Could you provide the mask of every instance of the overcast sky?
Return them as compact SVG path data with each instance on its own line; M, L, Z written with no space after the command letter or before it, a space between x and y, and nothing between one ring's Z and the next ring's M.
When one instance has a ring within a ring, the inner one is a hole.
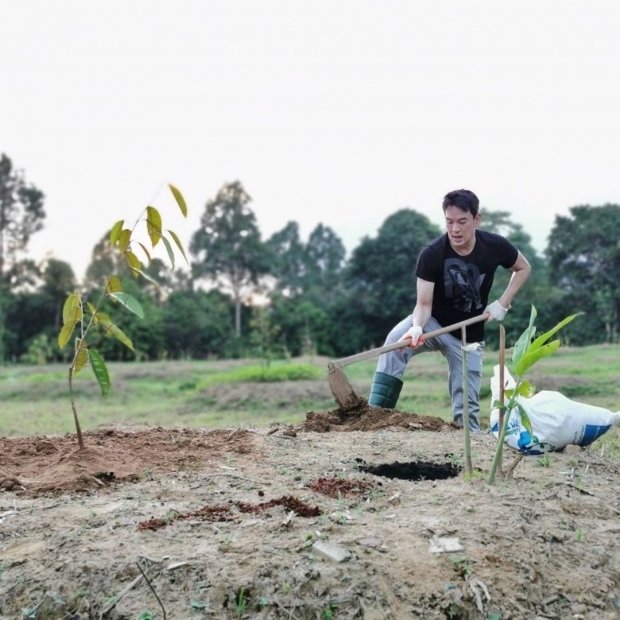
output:
M292 219L299 222L304 240L319 222L334 229L350 252L364 235L374 236L386 217L404 207L414 208L442 226L441 199L446 192L463 186L475 191L486 209L508 210L542 252L556 216L577 204L620 203L620 1L526 1L256 0L247 1L73 0L0 0L0 148L46 196L46 228L32 237L29 256L40 261L48 252L70 263L81 278L94 245L118 218L133 221L152 200L187 246L207 202L225 182L242 181L265 239ZM191 212L186 222L158 188L170 181L184 193Z

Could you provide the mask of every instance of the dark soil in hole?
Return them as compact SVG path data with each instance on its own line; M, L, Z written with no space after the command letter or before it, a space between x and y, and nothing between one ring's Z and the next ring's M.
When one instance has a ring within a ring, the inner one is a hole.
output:
M389 464L369 465L360 465L358 470L375 475L390 478L395 478L414 481L427 480L442 480L455 477L459 474L461 468L453 463L448 463L442 464L430 462L418 461L402 463L397 461Z

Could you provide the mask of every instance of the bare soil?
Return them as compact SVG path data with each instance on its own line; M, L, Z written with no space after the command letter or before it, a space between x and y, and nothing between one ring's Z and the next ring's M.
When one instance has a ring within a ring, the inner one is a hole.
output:
M522 459L511 477L486 484L497 440L487 433L472 436L474 476L468 483L463 476L463 431L436 418L368 407L365 402L355 411L308 412L302 424L220 429L170 429L120 424L85 433L85 450L78 450L75 435L0 439L0 618L72 619L111 618L165 618L384 619L614 619L620 617L620 466L591 450ZM509 452L504 459L504 470L517 456Z

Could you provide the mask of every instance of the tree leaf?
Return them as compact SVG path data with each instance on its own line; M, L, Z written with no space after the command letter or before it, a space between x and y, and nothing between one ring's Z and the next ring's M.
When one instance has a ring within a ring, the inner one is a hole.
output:
M131 238L132 231L129 229L124 229L120 232L119 239L119 249L121 253L125 252L129 246Z
M162 220L159 211L154 207L148 206L146 210L147 214L147 231L154 248L162 237Z
M530 343L535 334L536 329L534 324L537 314L536 308L532 304L529 325L524 331L516 342L513 350L512 361L515 366L517 365L530 345Z
M130 295L126 293L119 292L117 293L108 293L109 298L122 304L122 306L126 308L141 318L144 318L144 312L139 302L135 298Z
M119 238L120 233L124 224L124 220L119 220L121 221L116 222L112 228L110 234L110 243L113 247L115 245Z
M111 276L108 280L107 287L106 285L106 290L108 293L114 293L122 291L122 287L120 279L116 276Z
M526 353L530 353L532 352L540 347L556 333L582 313L576 313L565 318L553 328L540 336L531 344Z
M78 293L74 292L67 297L63 306L63 324L74 321L81 320L81 300Z
M88 361L88 347L86 343L82 340L80 340L79 350L78 351L75 360L75 366L72 374L77 374L86 364Z
M532 436L533 434L532 425L529 417L523 406L518 402L517 405L521 419L521 423Z
M92 315L95 316L97 314L95 306L92 303L88 302L87 301L87 305Z
M143 244L139 242L139 245L144 252L149 262L153 261L152 260L151 256L148 250Z
M60 332L58 336L58 344L61 349L65 347L71 336L77 324L77 321L70 321L65 323Z
M144 271L139 269L135 269L134 271L136 275L140 275L153 284L159 288L160 286L159 282L158 282L145 272Z
M173 240L177 246L188 264L189 264L185 251L181 242L177 235L171 230L167 230Z
M136 255L129 250L125 250L124 255L130 268L134 272L139 271L142 265L140 261Z
M113 337L133 351L135 350L132 342L128 336L105 315L100 314L98 317L98 325L103 329L105 334ZM107 318L101 318L105 316Z
M96 378L101 388L103 397L107 397L111 386L109 374L105 362L99 353L95 350L88 350L88 355L90 363Z
M558 339L552 342L524 355L515 367L515 374L520 377L532 366L541 359L550 355L558 349L561 343Z
M169 187L182 213L184 217L187 217L187 206L185 201L180 191L176 187L169 183Z
M171 246L170 242L164 237L166 236L162 236L161 239L164 244L173 269L174 269L175 264L175 260L174 253Z
M519 383L517 391L518 395L527 398L531 398L535 393L535 388L528 380L524 380Z

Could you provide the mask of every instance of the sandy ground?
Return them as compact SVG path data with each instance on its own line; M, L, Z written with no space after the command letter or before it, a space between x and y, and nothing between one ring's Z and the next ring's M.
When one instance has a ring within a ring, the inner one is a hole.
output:
M86 449L79 451L74 436L0 439L0 618L72 619L101 618L133 619L266 618L328 620L332 618L401 619L575 619L610 620L620 617L620 466L591 450L522 459L511 478L486 484L497 440L490 433L472 436L474 466L480 473L467 483L463 475L463 432L439 420L400 412L363 408L353 415L340 412L308 412L300 425L189 430L116 425L85 434ZM517 457L508 451L503 469ZM410 479L387 477L406 474Z

